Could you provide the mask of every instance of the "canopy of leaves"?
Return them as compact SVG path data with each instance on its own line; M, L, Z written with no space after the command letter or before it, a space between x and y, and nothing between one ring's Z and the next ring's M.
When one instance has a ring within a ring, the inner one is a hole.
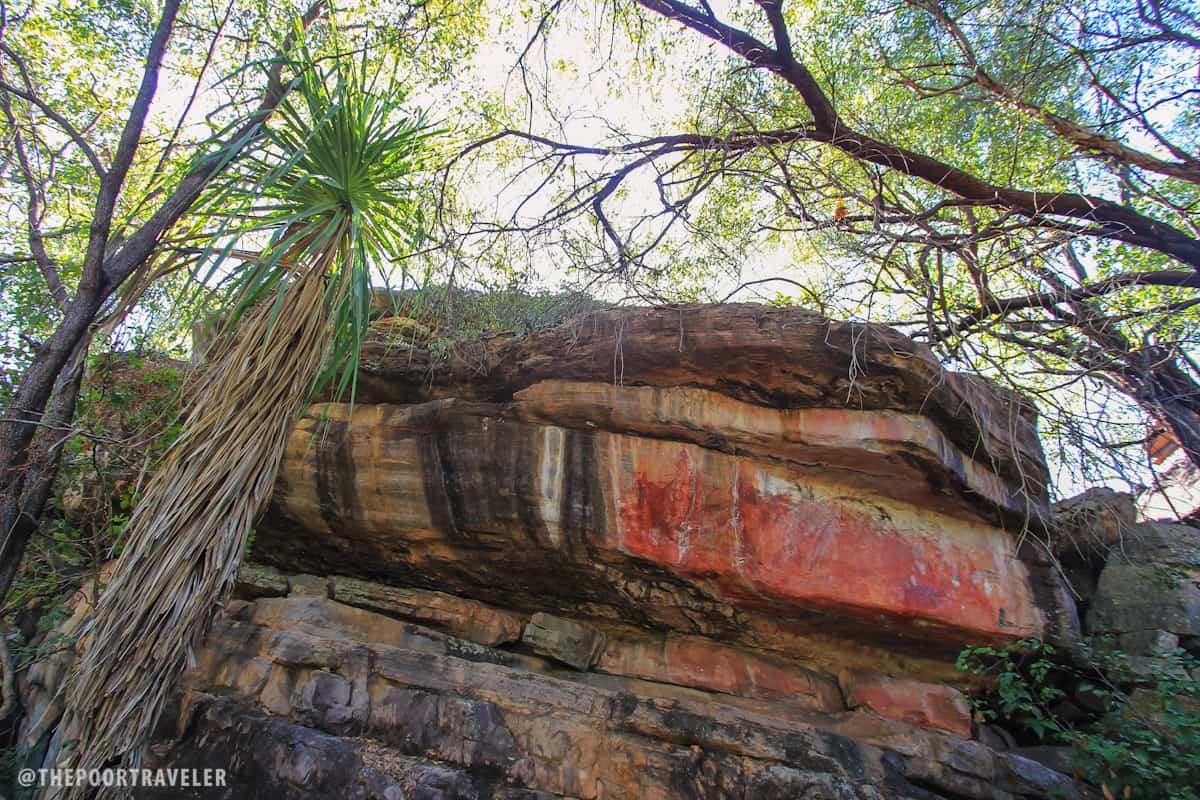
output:
M525 103L497 102L488 146L467 150L453 168L462 177L502 164L506 181L492 215L457 216L455 230L478 264L535 254L542 264L569 266L582 280L614 280L635 296L651 300L761 299L806 304L833 316L894 323L932 346L949 365L990 375L1036 397L1046 413L1047 441L1069 484L1125 473L1135 482L1148 480L1141 451L1147 412L1158 425L1170 414L1162 406L1180 400L1194 418L1198 398L1155 389L1160 366L1190 373L1197 323L1193 254L1200 237L1197 61L1200 25L1187 3L1123 0L1002 3L873 0L703 3L640 0L598 7L556 2L534 7L515 66ZM566 39L592 45L568 51Z
M805 304L833 316L894 323L928 343L953 367L980 371L1037 397L1051 454L1072 477L1149 479L1140 452L1148 413L1159 423L1147 374L1163 363L1190 375L1197 325L1195 287L1187 285L1197 225L1200 24L1183 0L1054 0L1035 2L892 0L685 3L680 0L361 2L337 4L341 43L318 21L317 57L358 57L366 74L397 66L414 98L463 135L460 149L446 154L443 184L423 203L431 238L388 277L407 288L425 285L541 289L583 288L609 301L754 299ZM31 1L5 7L2 55L5 211L0 217L2 391L9 388L57 319L78 278L98 179L113 152L153 27L156 10L140 4ZM185 3L167 55L164 82L118 203L114 242L151 212L167 187L232 123L251 113L290 18L304 8L294 0L228 0L217 4ZM182 277L210 253L202 243L239 225L210 206L174 227L125 299L106 308L119 345L184 352L188 323L211 298L181 291ZM894 153L913 152L997 190L1031 194L1020 202L992 203L915 168ZM821 105L793 79L799 64L836 113L837 129L893 149L878 157L828 135ZM738 35L763 47L738 49Z

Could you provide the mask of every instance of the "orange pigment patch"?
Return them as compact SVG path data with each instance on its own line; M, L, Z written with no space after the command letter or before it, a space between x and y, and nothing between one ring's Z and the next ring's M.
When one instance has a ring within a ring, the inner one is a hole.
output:
M1012 639L1040 629L1040 622L1026 581L1003 531L996 530L994 543L977 531L966 531L958 542L954 524L947 525L939 538L900 528L885 511L853 501L815 498L801 486L765 472L751 462L698 453L697 449L657 442L628 454L634 462L616 502L619 513L619 547L626 553L658 563L691 578L708 578L721 594L742 603L830 611L873 620L952 628Z
M843 671L839 677L849 708L866 708L883 717L925 727L937 727L968 738L971 733L971 714L969 705L963 695L953 688L942 684L932 684L867 672Z

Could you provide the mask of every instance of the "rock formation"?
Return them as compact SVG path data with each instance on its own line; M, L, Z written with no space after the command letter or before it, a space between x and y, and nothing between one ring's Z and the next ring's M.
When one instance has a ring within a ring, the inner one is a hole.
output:
M1133 670L1151 675L1164 664L1163 660L1181 646L1193 654L1200 654L1200 530L1190 526L1144 523L1128 529L1118 548L1114 548L1100 573L1094 597L1088 612L1089 631L1115 636L1119 650L1131 656Z
M317 405L298 425L238 589L162 723L153 763L230 768L229 798L988 798L1080 796L1073 779L1039 762L985 745L962 696L953 659L965 644L1075 636L1075 606L1034 541L1048 524L1046 477L1033 410L1022 399L979 380L944 371L928 351L888 328L832 322L804 311L733 305L599 311L530 338L503 335L455 348L382 333L366 347L355 403ZM32 675L29 683L48 692L53 676Z

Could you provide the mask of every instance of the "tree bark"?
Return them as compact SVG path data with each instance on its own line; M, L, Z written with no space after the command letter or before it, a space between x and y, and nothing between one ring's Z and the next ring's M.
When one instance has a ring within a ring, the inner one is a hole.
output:
M0 558L0 605L6 596L19 567L19 561L39 519L56 475L61 447L40 447L37 464L32 458L37 430L52 418L64 424L72 419L93 324L107 300L152 254L162 236L188 211L210 180L254 140L289 88L281 82L284 59L277 59L268 76L268 85L255 112L215 152L199 161L152 216L112 256L107 255L112 217L126 174L136 151L181 0L167 0L149 49L142 81L110 170L103 175L79 285L61 323L36 352L0 422ZM300 19L305 30L326 10L328 0L314 0ZM294 38L290 34L284 43L287 50ZM78 360L78 370L67 368Z
M1152 415L1169 428L1192 464L1200 468L1200 385L1171 358L1155 347L1138 354L1143 362L1139 375L1131 377L1135 387L1135 396Z
M39 519L52 490L61 460L61 453L80 393L91 336L90 329L76 345L73 353L64 366L54 386L53 395L39 425L40 433L23 452L25 459L19 474L19 485L6 490L0 498L0 524L6 532L0 547L0 602L6 597L15 579L27 545L38 526Z

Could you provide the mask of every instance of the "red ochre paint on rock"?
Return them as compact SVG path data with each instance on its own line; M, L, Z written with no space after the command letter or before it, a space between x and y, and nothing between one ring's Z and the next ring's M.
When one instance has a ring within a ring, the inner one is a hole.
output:
M919 627L926 636L938 630L1000 640L1041 633L1043 624L1022 565L1014 559L1015 541L1004 531L937 516L922 524L925 513L918 509L886 509L879 500L797 481L781 469L679 443L615 438L613 455L615 503L618 514L617 547L627 554L646 559L692 579L707 580L717 592L744 605L761 605L786 614L787 607Z

